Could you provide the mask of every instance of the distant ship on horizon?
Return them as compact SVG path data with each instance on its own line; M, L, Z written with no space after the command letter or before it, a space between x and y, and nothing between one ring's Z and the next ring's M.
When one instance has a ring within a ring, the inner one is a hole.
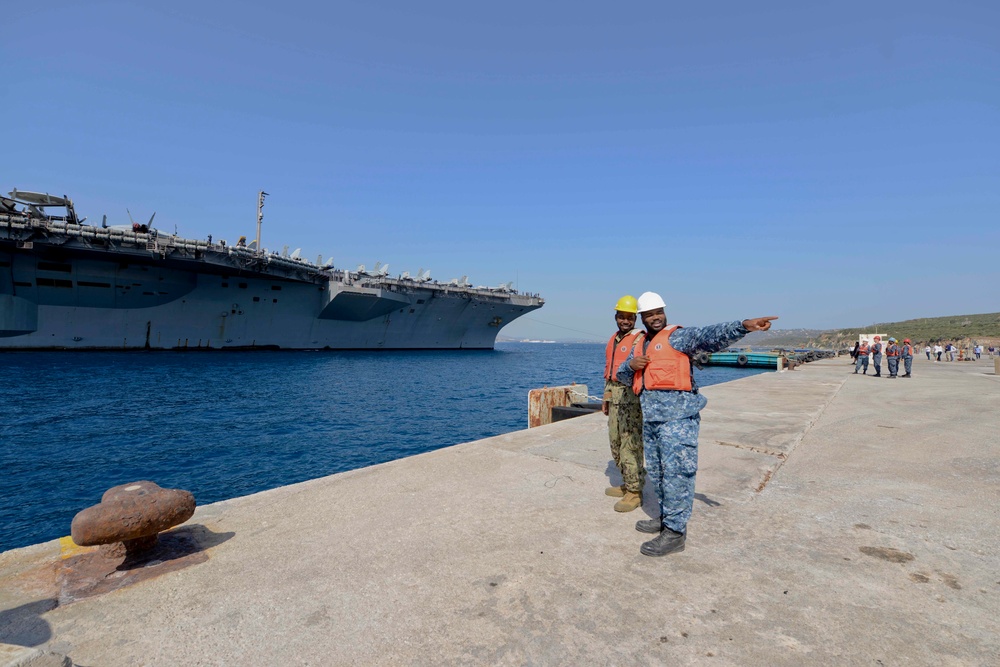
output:
M8 197L0 196L0 350L200 349L205 350L291 349L371 350L376 349L493 349L501 327L545 304L540 295L520 293L508 283L497 287L472 286L465 277L440 284L427 271L390 278L387 266L351 271L334 267L332 261L311 263L295 253L269 253L260 249L260 221L265 192L258 193L257 239L247 244L243 237L235 245L163 234L149 223L126 226L88 225L78 218L70 198L13 190Z

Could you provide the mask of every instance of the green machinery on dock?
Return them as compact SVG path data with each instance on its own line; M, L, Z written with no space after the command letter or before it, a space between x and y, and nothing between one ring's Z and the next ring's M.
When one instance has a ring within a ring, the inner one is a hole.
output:
M773 369L777 368L778 359L783 355L777 352L730 351L709 354L707 365Z
M775 369L792 368L797 365L819 359L835 356L835 352L827 350L795 350L775 349L768 351L756 351L748 349L731 349L723 352L711 353L703 352L693 357L694 363L704 366L720 366ZM783 365L779 367L779 359Z

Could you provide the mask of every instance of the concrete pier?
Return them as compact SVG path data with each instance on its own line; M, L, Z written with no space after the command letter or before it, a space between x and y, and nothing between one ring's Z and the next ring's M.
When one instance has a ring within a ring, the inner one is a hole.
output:
M599 413L199 508L184 528L199 545L196 563L121 588L77 600L66 593L65 566L84 551L63 540L0 554L0 642L69 655L77 665L432 665L447 664L578 665L997 665L1000 653L1000 381L991 362L914 362L914 378L893 380L855 375L846 358L817 361L792 371L754 376L704 389L710 403L703 415L696 503L685 552L661 558L642 557L634 522L655 512L650 491L641 510L618 515L602 491L611 481L605 418Z

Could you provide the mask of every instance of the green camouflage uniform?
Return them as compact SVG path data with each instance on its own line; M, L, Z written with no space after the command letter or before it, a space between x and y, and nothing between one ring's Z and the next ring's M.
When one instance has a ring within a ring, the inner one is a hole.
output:
M642 429L642 415L639 400L630 387L614 380L608 380L605 385L604 398L610 402L608 427L611 452L616 465L621 472L626 491L640 493L644 485L645 475Z

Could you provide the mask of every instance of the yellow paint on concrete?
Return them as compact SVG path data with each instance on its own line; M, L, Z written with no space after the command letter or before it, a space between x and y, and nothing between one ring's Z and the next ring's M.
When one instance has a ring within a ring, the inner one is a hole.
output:
M66 536L59 539L60 547L60 558L64 560L71 557L91 550L91 548L78 545L72 540L71 536Z

